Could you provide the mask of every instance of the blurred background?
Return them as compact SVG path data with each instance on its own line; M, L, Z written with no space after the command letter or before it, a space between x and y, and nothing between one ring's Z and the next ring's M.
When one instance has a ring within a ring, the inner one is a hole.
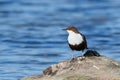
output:
M71 58L72 57L72 53L67 43L67 36L68 36L67 32L62 30L62 29L68 27L66 26L72 25L76 26L79 30L81 32L86 36L88 43L88 47L92 49L96 50L103 55L109 57L118 61L120 61L120 1L118 0L0 0L0 80L16 80L19 78L26 76L37 74L41 74L44 69L51 65ZM81 55L81 52L75 52L75 56Z

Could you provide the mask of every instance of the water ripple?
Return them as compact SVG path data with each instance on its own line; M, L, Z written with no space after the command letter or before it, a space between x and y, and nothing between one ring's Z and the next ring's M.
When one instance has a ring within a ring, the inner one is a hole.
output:
M0 75L1 73L0 79L3 80L15 80L22 77L30 75L38 74L42 73L42 71L52 64L54 64L71 58L71 51L67 43L67 32L62 30L63 29L67 27L69 25L75 25L79 30L80 31L85 34L88 42L88 47L92 49L94 49L101 53L101 54L117 60L120 61L120 40L120 13L120 2L116 0L91 0L75 0L77 1L71 0L58 0L54 1L46 0L39 0L41 1L35 0L3 0L1 1L0 2L0 42L1 46L0 51ZM81 52L76 52L75 55L80 55Z

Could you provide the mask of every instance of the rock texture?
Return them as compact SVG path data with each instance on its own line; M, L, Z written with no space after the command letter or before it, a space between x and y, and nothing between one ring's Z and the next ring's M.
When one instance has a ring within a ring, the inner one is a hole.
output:
M57 64L52 65L45 70L42 75L38 75L30 76L20 79L21 80L120 80L120 62L115 61L115 60L110 59L104 56L100 56L99 53L97 56L93 56L87 57L86 58L81 60L81 57L76 57L76 58L72 60L68 60L61 62Z

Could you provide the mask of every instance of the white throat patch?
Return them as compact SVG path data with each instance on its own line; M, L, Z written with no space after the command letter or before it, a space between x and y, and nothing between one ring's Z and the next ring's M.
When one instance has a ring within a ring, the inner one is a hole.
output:
M83 39L81 35L70 30L67 30L67 31L69 34L68 39L68 43L72 45L77 45L81 43L82 43Z

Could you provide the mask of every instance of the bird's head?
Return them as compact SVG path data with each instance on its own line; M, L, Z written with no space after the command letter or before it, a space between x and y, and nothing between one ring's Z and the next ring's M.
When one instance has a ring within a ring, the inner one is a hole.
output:
M78 28L75 28L75 27L71 25L72 26L69 26L65 29L63 30L66 30L69 34L72 33L78 33L80 32L76 29Z

